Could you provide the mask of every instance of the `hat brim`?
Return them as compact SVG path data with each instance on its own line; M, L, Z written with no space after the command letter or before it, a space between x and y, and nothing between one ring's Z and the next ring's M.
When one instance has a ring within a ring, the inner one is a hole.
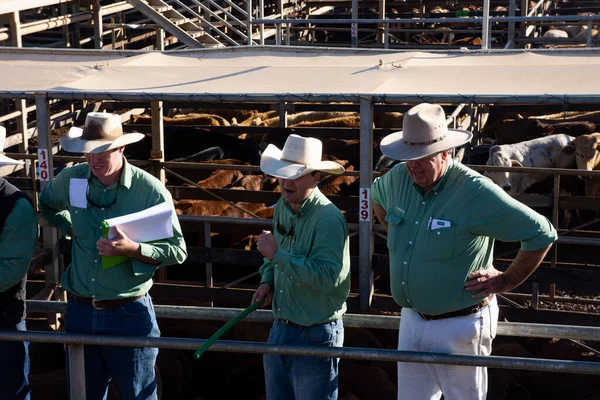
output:
M407 144L403 140L403 131L393 133L383 138L380 144L381 151L386 156L395 160L406 161L421 159L462 145L469 142L474 137L472 133L464 130L448 129L448 133L444 139L438 142L424 146Z
M296 179L314 171L318 171L333 174L341 174L346 170L342 166L332 161L323 161L310 165L299 164L281 159L282 155L282 151L270 143L261 156L260 167L263 172L274 177L288 179Z
M3 154L0 154L0 166L11 165L20 165L25 163L22 161L12 159L8 157Z
M134 133L124 134L113 141L105 140L82 140L81 137L82 128L72 127L67 135L60 138L60 144L66 151L74 153L100 153L140 141L144 138L144 134L138 133Z

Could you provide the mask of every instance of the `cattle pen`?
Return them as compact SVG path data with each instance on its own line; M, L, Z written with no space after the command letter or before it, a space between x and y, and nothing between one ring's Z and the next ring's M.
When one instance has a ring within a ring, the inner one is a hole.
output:
M105 110L119 112L126 123L133 112L150 111L150 125L125 125L125 130L149 133L152 144L147 158L132 161L164 181L175 199L213 199L214 194L227 201L272 204L278 195L274 192L202 188L186 177L186 171L213 169L256 171L256 165L229 165L171 161L165 146L170 133L163 120L165 108L253 109L274 111L280 117L277 126L201 126L190 130L203 137L186 147L191 153L200 151L209 137L225 134L267 135L277 141L291 133L325 138L357 139L358 170L346 174L359 177L356 192L350 196L331 196L340 209L353 211L358 217L348 224L356 247L352 255L353 278L358 276L358 290L349 297L350 312L345 318L350 328L398 329L397 316L364 314L398 312L389 295L375 283L376 275L386 272L388 255L375 252L376 241L386 236L372 216L367 190L377 174L373 143L394 129L372 126L377 111L402 112L423 101L443 104L452 125L474 131L478 140L486 120L493 109L550 110L566 113L575 110L595 110L600 104L600 84L597 79L600 57L598 49L510 51L468 50L419 52L384 50L253 46L245 47L156 52L150 51L120 51L112 53L78 50L0 49L0 98L20 104L20 109L0 119L15 120L25 129L7 138L7 148L16 147L20 150L6 155L27 161L23 168L4 167L12 183L35 194L52 178L57 167L83 158L58 154L55 128L76 123L86 111ZM237 229L259 230L272 225L270 220L187 215L179 217L185 231L201 233L203 246L191 245L189 263L202 264L204 276L185 277L186 266L161 271L152 290L153 297L168 299L173 306L156 306L160 318L221 321L230 318L232 311L210 305L225 305L237 307L248 303L253 290L243 284L254 277L261 259L255 251L212 248L211 232L232 224ZM539 285L553 283L572 276L599 283L600 272L591 255L580 265L557 265L561 245L594 250L600 241L594 234L563 228L550 258L530 279L532 308L514 302L526 294L510 294L504 299L517 308L502 307L509 322L501 323L499 335L600 342L599 316L595 314L552 315L536 309ZM592 353L591 362L519 357L475 357L402 353L383 349L355 348L335 350L335 355L348 359L389 361L400 360L487 366L495 368L594 374L600 374L599 349L581 343ZM43 250L38 258L44 272L43 279L28 282L30 313L47 316L48 322L58 329L65 295L58 282L70 249L53 228L43 226ZM63 334L56 332L31 332L19 334L0 333L2 340L27 340L46 343L68 343L71 349L73 389L82 390L82 351L85 344L153 346L189 351L204 343L202 339L165 338L142 343L115 338ZM561 176L599 176L600 172L559 169L522 168L514 171L552 174L555 185L550 195L519 195L518 199L531 206L549 208L551 221L559 228L559 212L564 209L599 211L598 199L563 195L560 191ZM360 128L286 127L287 114L304 110L357 112L360 117ZM287 348L273 349L262 343L235 341L216 343L217 352L297 354L307 349ZM214 284L219 264L251 264L221 286ZM184 307L175 304L184 297L209 307ZM262 311L249 319L266 323L273 316ZM510 249L496 256L499 267L505 266ZM27 113L35 113L35 127L28 131ZM467 148L455 155L467 159L473 149ZM500 167L474 166L477 170L505 170ZM312 355L334 354L310 349ZM37 153L26 152L32 142ZM39 168L44 160L48 168Z

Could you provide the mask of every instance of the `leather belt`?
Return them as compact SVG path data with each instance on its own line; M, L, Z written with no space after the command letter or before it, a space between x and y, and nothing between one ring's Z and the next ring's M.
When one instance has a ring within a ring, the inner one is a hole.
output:
M294 322L287 319L279 319L280 322L286 325L293 326L300 328L305 328L306 326L301 325L294 323Z
M99 310L102 309L110 309L118 307L123 304L139 299L145 296L145 292L144 294L132 297L119 299L109 300L98 300L90 298L83 297L73 294L72 294L78 302L90 305L95 309Z
M436 320L450 318L466 316L474 314L484 307L488 305L488 299L486 298L481 302L475 305L459 310L441 314L437 315L430 315L418 312L422 319L427 320Z

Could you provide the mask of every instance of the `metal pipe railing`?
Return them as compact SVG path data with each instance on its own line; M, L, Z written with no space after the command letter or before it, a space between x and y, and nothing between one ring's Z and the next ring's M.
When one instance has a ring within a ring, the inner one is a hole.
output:
M571 339L589 341L600 341L600 327L575 326L571 325L555 325L509 322L498 322L498 336ZM242 311L242 309L232 308L181 306L155 305L155 311L158 318L229 321ZM354 314L344 314L344 326L355 328L386 329L399 330L400 316ZM52 313L65 313L67 302L34 300L27 300L27 312ZM265 310L257 310L245 318L246 321L271 323L274 317L271 311Z
M318 347L279 345L272 345L267 343L232 341L217 341L211 346L210 351L229 352L238 352L254 354L275 354L297 356L308 356L364 360L373 360L395 362L414 362L430 364L440 364L470 366L482 366L490 368L519 369L548 372L567 373L575 373L600 375L600 363L565 360L553 360L530 358L491 356L476 356L377 349L352 348L348 347ZM93 345L127 347L144 347L165 348L192 351L196 350L206 342L206 339L130 337L119 336L30 331L20 332L12 332L0 331L0 341L21 341L76 345Z

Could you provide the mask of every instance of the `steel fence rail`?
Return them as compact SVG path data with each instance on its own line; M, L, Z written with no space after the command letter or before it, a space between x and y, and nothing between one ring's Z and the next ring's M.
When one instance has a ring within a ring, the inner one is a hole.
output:
M353 348L348 347L332 348L279 345L273 345L266 343L234 341L218 341L211 347L211 351L259 354L275 354L297 356L333 357L337 358L363 360L373 360L395 362L408 362L444 364L468 366L481 366L493 368L511 369L566 373L578 373L596 375L600 375L600 363L564 360L553 360L530 358L491 356L473 356L437 353L411 352L394 350ZM150 347L194 351L204 344L207 340L184 338L157 338L63 333L59 332L42 332L36 331L14 332L0 331L0 341L21 341L76 345L97 345L127 347Z
M571 325L557 325L505 322L498 322L498 335L503 336L549 338L569 339L591 341L600 341L600 327L575 326ZM157 317L162 318L208 320L229 321L243 310L236 308L154 305ZM395 316L354 314L345 314L343 318L345 327L360 328L389 329L398 330L400 317ZM27 312L54 313L65 313L67 302L32 300L27 300ZM255 322L272 322L274 317L271 311L263 310L258 310L244 319Z

